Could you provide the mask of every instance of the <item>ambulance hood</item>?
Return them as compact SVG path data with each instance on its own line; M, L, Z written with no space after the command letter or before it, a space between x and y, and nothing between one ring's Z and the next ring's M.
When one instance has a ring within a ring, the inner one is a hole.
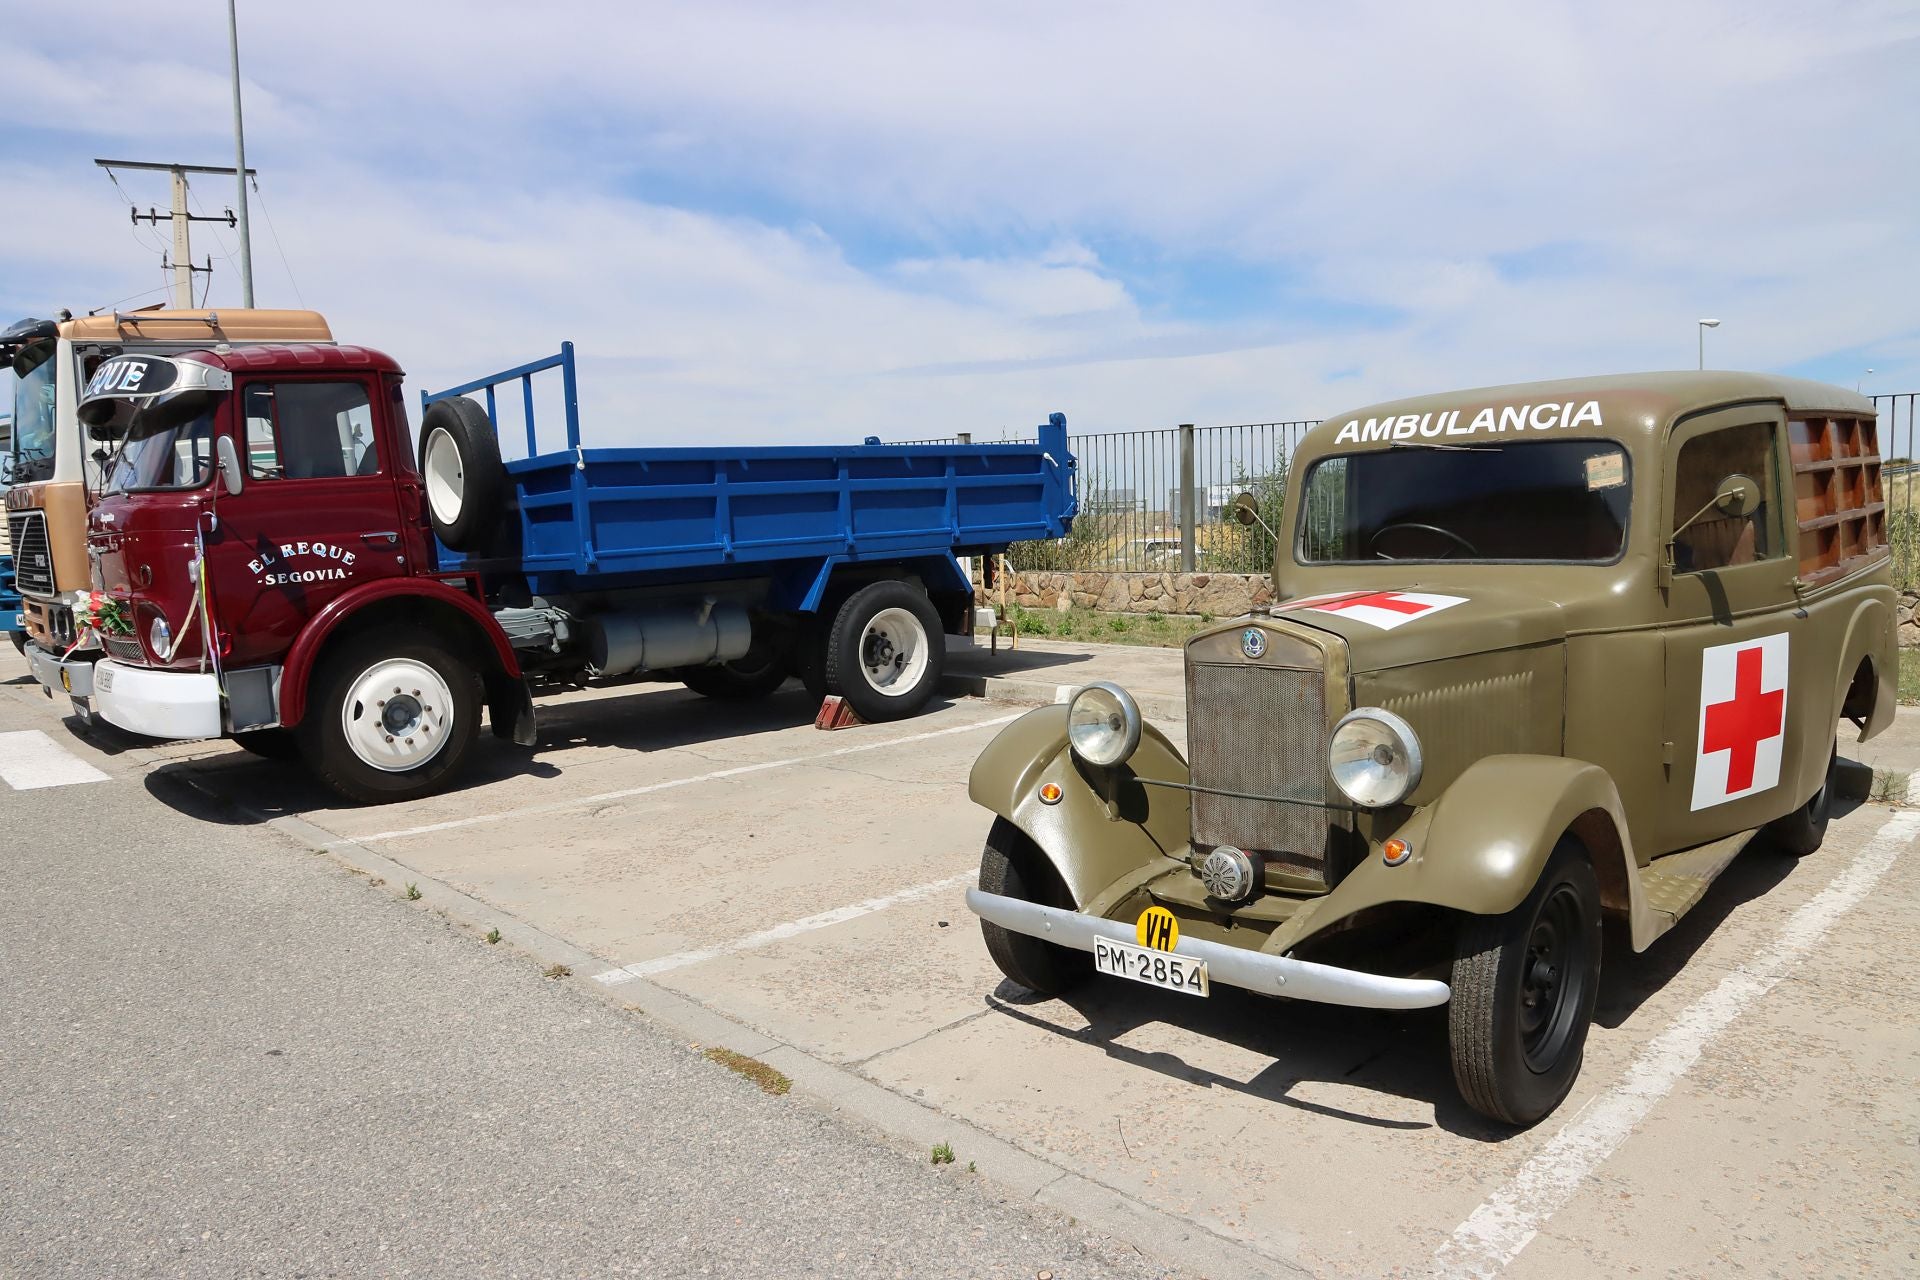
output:
M1425 586L1415 583L1399 589L1368 589L1291 598L1272 605L1274 617L1341 636L1348 643L1350 671L1358 673L1564 640L1566 631L1562 607L1552 600L1510 590Z

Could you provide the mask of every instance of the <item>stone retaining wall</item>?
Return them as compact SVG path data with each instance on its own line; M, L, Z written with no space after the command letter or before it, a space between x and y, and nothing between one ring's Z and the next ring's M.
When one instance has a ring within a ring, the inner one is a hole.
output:
M1900 647L1920 647L1920 591L1910 589L1901 591L1897 606L1897 642Z
M1206 614L1216 618L1240 616L1273 600L1269 575L1216 573L1017 571L1006 584L1006 599L1030 609L1056 609L1064 612L1075 607L1118 613ZM994 604L1001 598L998 588L980 602Z

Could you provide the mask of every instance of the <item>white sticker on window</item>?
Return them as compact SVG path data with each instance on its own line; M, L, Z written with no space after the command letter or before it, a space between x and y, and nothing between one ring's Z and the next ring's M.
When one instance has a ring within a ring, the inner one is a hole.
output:
M1596 455L1586 459L1586 473L1587 487L1591 491L1620 486L1626 482L1625 457L1623 452L1618 451L1610 453Z

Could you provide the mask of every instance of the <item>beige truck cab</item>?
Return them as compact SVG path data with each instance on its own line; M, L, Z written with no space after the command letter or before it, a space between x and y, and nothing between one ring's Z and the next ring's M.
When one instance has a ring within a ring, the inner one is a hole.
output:
M72 695L83 711L91 694L92 663L100 656L98 639L75 626L73 607L92 586L86 539L89 492L97 476L90 443L76 417L78 402L94 367L109 356L125 353L164 353L261 342L332 342L327 322L317 312L298 310L154 308L73 318L64 312L54 320L25 319L0 332L0 354L14 371L12 486L5 494L6 515L28 643L26 652L37 681L48 691Z
M1294 456L1267 611L1199 633L1185 648L1189 755L1143 719L1126 690L1099 683L1007 726L974 765L970 795L995 815L971 905L995 962L1014 983L1051 995L1097 972L1205 997L1216 982L1277 996L1390 1009L1448 1004L1453 1075L1464 1100L1490 1118L1524 1126L1554 1110L1576 1078L1599 979L1604 918L1639 952L1673 927L1742 848L1761 835L1796 856L1816 850L1825 831L1841 721L1868 739L1894 717L1895 613L1873 403L1854 393L1802 380L1738 373L1657 373L1484 388L1381 405L1325 420Z

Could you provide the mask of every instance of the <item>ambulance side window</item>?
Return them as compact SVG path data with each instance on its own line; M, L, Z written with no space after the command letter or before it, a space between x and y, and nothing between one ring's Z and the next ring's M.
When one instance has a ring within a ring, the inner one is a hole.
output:
M1676 537L1674 547L1675 570L1683 574L1735 567L1774 558L1783 553L1770 532L1778 487L1774 451L1774 429L1770 424L1758 423L1715 430L1689 439L1681 447L1674 468L1673 521L1681 523L1712 500L1718 485L1731 474L1747 475L1758 484L1763 500L1748 517L1731 517L1710 508Z
M379 474L380 468L367 389L358 381L292 381L248 384L243 395L249 474L261 480L331 478Z

